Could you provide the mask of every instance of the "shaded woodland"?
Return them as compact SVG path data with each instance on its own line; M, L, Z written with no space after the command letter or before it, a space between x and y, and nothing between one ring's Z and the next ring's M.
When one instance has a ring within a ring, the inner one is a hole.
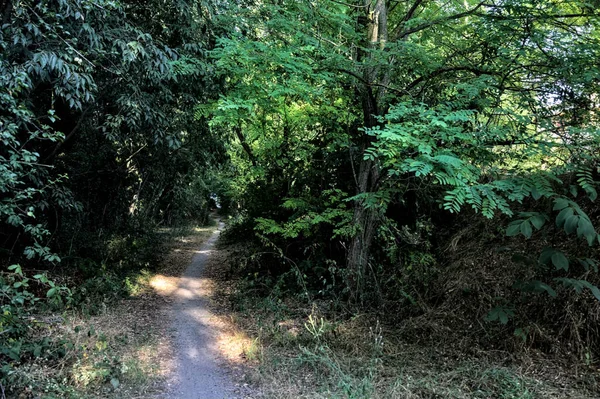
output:
M229 223L223 240L237 245L231 275L242 276L254 296L324 303L342 319L367 311L389 326L402 326L406 339L415 342L446 342L468 352L471 347L520 353L533 351L594 374L600 357L599 220L597 194L600 169L600 16L597 1L537 0L442 1L434 0L387 1L281 0L227 2L104 0L0 0L0 278L0 352L2 385L16 392L29 382L15 370L41 357L56 363L69 349L68 344L35 334L30 317L67 311L93 313L100 304L128 293L132 277L152 270L161 252L161 228L208 223L210 211L217 209Z

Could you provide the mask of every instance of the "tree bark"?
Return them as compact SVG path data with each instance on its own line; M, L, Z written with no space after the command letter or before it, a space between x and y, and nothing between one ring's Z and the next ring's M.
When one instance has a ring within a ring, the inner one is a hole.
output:
M367 270L371 245L379 222L380 210L373 206L368 206L362 197L356 201L354 205L353 225L357 230L350 243L347 257L348 277L347 283L352 301L362 301L364 297ZM369 65L368 54L362 54L358 52L357 61L362 61L365 65L363 72L363 82L357 90L360 94L363 111L364 127L369 128L376 127L379 123L378 117L384 114L386 107L384 101L385 87L389 82L389 74L387 70L387 66ZM387 8L385 0L365 0L365 5L367 12L367 19L365 41L364 46L373 50L378 49L384 50L388 38L387 19ZM376 161L365 160L363 156L365 151L371 143L371 137L365 134L362 138L361 149L361 158L357 178L357 194L366 194L376 192L379 178L379 166Z
M251 162L252 166L256 167L257 165L256 157L254 155L250 146L245 139L244 135L243 135L241 127L238 125L233 128L233 129L244 150L249 158Z

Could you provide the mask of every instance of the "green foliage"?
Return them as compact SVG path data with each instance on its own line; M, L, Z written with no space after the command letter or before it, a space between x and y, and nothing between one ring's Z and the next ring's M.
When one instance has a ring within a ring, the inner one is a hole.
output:
M504 306L496 306L488 313L486 317L486 321L497 321L504 325L508 323L510 319L515 316L514 309L510 307Z
M599 237L588 215L580 208L578 204L565 198L557 198L554 203L553 211L559 211L559 212L556 218L556 225L559 227L563 227L565 232L568 234L576 233L578 238L585 238L590 246L596 243Z
M37 321L33 316L38 313L50 309L61 309L73 303L73 297L70 289L51 280L44 274L37 274L33 276L29 276L24 273L20 265L15 264L8 267L9 272L0 276L0 291L1 295L0 308L1 313L0 320L0 361L4 364L11 362L19 363L32 357L38 357L43 353L53 353L60 344L53 342L47 337L40 340L32 340L30 336L33 329L43 327L43 322ZM7 375L7 370L3 370L3 380Z
M223 146L209 133L206 123L193 120L195 102L215 95L218 84L206 62L205 52L212 38L203 4L188 1L146 2L99 0L19 1L0 1L0 254L2 301L1 339L2 384L14 393L29 379L17 377L8 363L23 366L47 350L58 355L61 344L50 341L38 342L32 337L46 332L44 323L32 322L48 311L59 312L74 308L92 314L124 293L123 280L129 273L153 266L162 246L155 231L159 225L207 220L210 194L221 184L212 169L224 161ZM54 280L43 271L51 268Z

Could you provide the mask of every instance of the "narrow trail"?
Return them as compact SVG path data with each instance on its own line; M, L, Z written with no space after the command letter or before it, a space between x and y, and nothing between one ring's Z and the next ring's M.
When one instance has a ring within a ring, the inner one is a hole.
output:
M208 299L202 274L223 226L219 220L217 229L197 252L189 266L181 278L174 295L175 301L172 310L173 327L176 333L175 341L176 359L176 371L173 379L170 384L172 388L169 398L176 399L227 399L234 398L234 385L225 370L219 366L216 339L216 333L211 325L211 320L214 316L208 309Z

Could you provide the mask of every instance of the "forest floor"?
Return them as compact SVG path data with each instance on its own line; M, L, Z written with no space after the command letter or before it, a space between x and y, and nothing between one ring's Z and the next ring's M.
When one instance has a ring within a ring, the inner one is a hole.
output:
M18 370L37 383L19 397L57 397L49 392L63 392L59 397L118 399L182 399L189 398L216 399L251 398L251 391L247 383L243 363L243 350L245 339L226 316L214 314L208 309L214 283L200 274L218 236L219 225L178 230L164 229L166 251L155 272L142 272L128 282L131 295L107 306L92 316L72 315L56 325L53 334L70 341L80 350L71 352L57 365L51 367L35 364L28 369ZM49 386L61 380L60 386Z
M401 333L400 325L381 322L375 314L361 313L351 317L334 310L331 302L320 300L309 300L301 294L273 292L265 297L265 288L255 284L248 276L237 277L234 268L236 257L245 253L243 248L221 245L208 261L205 275L213 284L211 301L214 311L222 315L236 334L221 338L224 342L233 338L246 365L246 381L260 389L261 398L276 399L303 398L318 399L438 399L497 398L502 399L599 398L597 373L584 372L555 358L530 351L519 353L475 347L468 353L451 341L430 343L418 336L407 337Z
M255 286L254 279L237 275L233 267L237 256L244 253L243 247L218 245L216 250L211 249L217 238L217 226L191 229L170 240L169 249L156 273L139 276L132 284L137 287L132 296L91 319L72 322L71 329L85 325L87 334L77 334L89 350L89 356L74 363L75 382L83 386L99 375L107 382L99 389L92 389L83 397L125 399L141 398L170 399L198 398L331 399L377 399L490 398L513 399L556 398L598 398L597 381L585 380L594 377L568 368L551 358L526 353L519 356L498 350L475 348L469 354L446 343L424 344L420 337L409 339L399 333L398 326L379 321L376 315L363 313L348 317L335 311L329 302L281 292L264 296L265 287ZM192 352L200 348L208 351L209 357ZM198 392L200 382L210 391Z

